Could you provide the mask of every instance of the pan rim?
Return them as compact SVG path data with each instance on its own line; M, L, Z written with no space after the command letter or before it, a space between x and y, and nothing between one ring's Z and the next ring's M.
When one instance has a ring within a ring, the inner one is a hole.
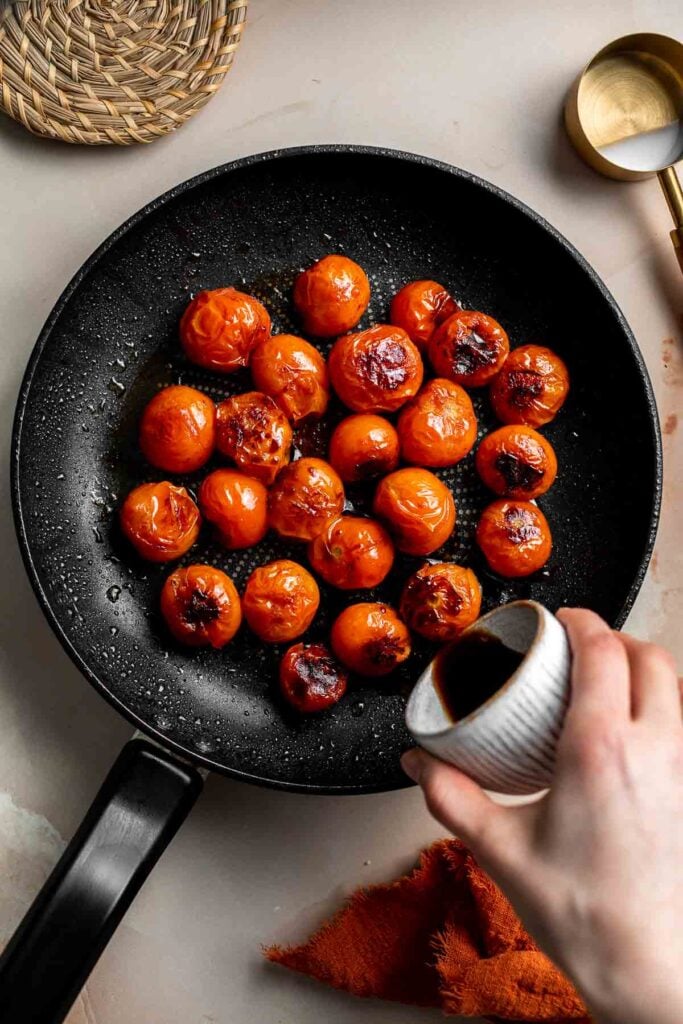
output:
M648 409L654 455L654 486L651 501L649 527L633 581L614 621L614 628L621 628L642 586L652 555L659 525L663 483L663 460L661 431L654 390L641 350L619 305L597 273L575 246L537 212L498 186L466 170L428 156L385 147L330 143L281 148L241 157L201 172L161 194L129 217L96 248L75 273L56 301L31 351L18 394L11 435L10 486L14 523L22 558L32 587L43 613L66 653L86 679L109 704L134 726L162 747L199 766L237 780L274 789L321 795L359 795L397 790L414 785L408 778L392 783L363 783L334 786L292 782L265 777L226 766L208 756L187 747L156 729L120 700L90 667L72 643L59 622L40 580L30 547L23 513L19 464L23 421L35 372L55 325L75 291L101 259L120 239L152 213L192 189L234 171L278 160L331 154L373 157L427 166L466 181L506 202L548 233L580 267L607 303L628 343L643 385Z

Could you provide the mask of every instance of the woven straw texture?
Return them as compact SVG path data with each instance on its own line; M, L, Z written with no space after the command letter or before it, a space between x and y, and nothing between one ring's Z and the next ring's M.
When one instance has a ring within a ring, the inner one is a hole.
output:
M208 101L220 87L232 63L244 25L248 0L30 0L19 0L0 11L0 107L31 132L70 143L124 145L149 142L178 128Z

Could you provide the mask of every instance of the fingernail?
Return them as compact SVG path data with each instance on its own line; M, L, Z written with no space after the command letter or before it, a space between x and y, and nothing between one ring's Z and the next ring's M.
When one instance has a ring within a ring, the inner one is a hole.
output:
M419 783L420 779L422 764L421 754L418 748L414 748L404 753L401 758L401 766L406 775L414 782Z

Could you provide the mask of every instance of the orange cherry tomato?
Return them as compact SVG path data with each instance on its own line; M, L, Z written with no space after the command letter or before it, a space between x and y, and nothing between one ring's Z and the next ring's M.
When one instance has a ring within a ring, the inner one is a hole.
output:
M552 538L547 519L536 505L526 501L498 499L485 508L477 526L476 539L491 569L502 576L514 578L526 576L542 568L550 556L552 548Z
M433 473L421 468L404 468L390 474L379 483L374 497L373 508L375 515L386 523L399 550L411 555L428 555L443 545L453 531L456 518L456 506L451 492Z
M435 331L428 345L428 357L436 373L464 386L477 387L485 385L499 372L509 352L509 342L507 334L498 322L481 312L462 310L449 318Z
M331 337L344 333L357 324L367 308L370 297L370 286L367 276L361 267L348 257L341 255L327 255L298 276L294 285L293 298L294 304L302 320L306 332L321 337Z
M330 440L329 453L330 462L345 482L357 482L371 479L386 474L397 467L399 460L399 440L397 432L391 423L381 417L370 414L356 414L346 418L337 425Z
M289 419L295 423L307 419L318 419L325 413L329 400L329 383L326 363L320 352L308 342L292 334L274 335L259 344L252 354L250 366L253 380L258 390L274 399Z
M138 486L129 493L120 510L120 523L122 531L141 557L154 562L166 562L180 557L188 551L198 537L201 521L199 510L185 488L164 481L157 483L149 483Z
M174 385L165 388L156 394L147 405L143 413L140 429L139 442L142 453L151 464L168 472L181 473L191 472L202 466L212 455L215 443L215 427L216 411L212 399L190 386Z
M319 643L309 644L299 643L290 647L285 653L280 663L279 674L280 690L286 701L300 713L315 713L323 710L338 702L346 691L348 680L348 673L339 663L325 644Z
M241 549L257 544L267 533L267 490L259 481L231 469L218 469L207 476L200 486L198 498L203 517L215 526L221 544L230 550Z
M553 485L557 472L557 461L554 450L548 441L533 428L522 425L502 426L482 439L476 452L475 465L482 480L489 489L500 496L530 500L544 493Z
M320 600L319 589L313 577L304 567L290 560L282 559L261 566L254 570L248 579L243 596L243 611L248 624L254 633L262 640L269 643L278 643L290 641L304 633L314 619Z
M305 541L311 540L322 531L329 520L341 514L345 499L342 481L332 467L321 459L306 457L289 464L280 474L269 494L269 524L280 536Z
M161 595L161 613L171 633L181 643L194 647L203 646L222 648L234 637L241 623L242 616L239 595L230 577L220 570L208 565L192 565L176 569L165 581Z
M409 630L391 607L381 603L358 603L345 608L333 623L330 638L332 649L341 662L354 672L362 676L377 677L388 674L409 657L411 650L411 642Z
M374 587L381 583L391 569L394 557L394 546L388 533L381 524L371 519L355 516L340 516L329 521L321 532L308 545L308 558L314 570L329 584L343 590L349 590Z
M398 421L398 431L403 459L408 462L434 467L443 467L453 465L465 457L473 447L477 436L477 421L470 397L459 385L445 379L438 378L428 382L413 400L402 409Z
M186 308L180 323L180 338L188 360L200 366L220 372L229 373L248 364L252 350L270 334L271 324L270 317L264 306L255 298L229 287L199 292Z
M292 431L286 416L271 397L254 391L235 395L219 403L217 411L216 444L219 451L234 462L242 471L258 480L267 486L272 484L280 470L289 462L292 439Z
M479 581L472 570L453 563L427 564L407 579L401 599L400 614L411 630L434 642L445 643L456 639L460 633L478 618L481 606L482 590Z
M460 311L460 307L443 286L432 280L418 280L406 284L393 298L390 309L390 322L394 325L403 328L413 342L423 352L436 328L456 312Z
M490 396L495 415L504 423L523 424L533 427L540 427L551 421L563 405L569 391L569 374L566 366L559 356L547 347L527 345L514 349L508 357L499 375L491 385Z
M328 362L331 383L340 399L355 412L393 412L416 394L422 384L424 369L419 351L402 328L386 325L379 325L355 334L342 336L333 345Z

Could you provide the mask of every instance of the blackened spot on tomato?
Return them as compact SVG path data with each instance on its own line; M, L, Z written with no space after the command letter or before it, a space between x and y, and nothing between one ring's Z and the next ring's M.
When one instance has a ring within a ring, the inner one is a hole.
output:
M408 583L402 605L409 617L409 625L416 629L442 623L456 617L462 609L463 603L462 596L446 576L432 574L423 576L416 574Z
M531 491L544 476L543 470L533 466L513 453L503 453L498 455L495 461L495 467L505 481L508 490L516 489L524 491Z
M507 536L512 543L518 545L535 539L540 536L540 528L533 513L530 509L512 505L507 508L504 514Z
M405 641L398 637L391 635L381 637L370 640L364 644L364 654L371 664L383 667L394 666L402 659L405 653Z
M463 337L456 337L452 353L452 369L455 374L464 375L473 374L478 370L496 362L498 356L496 342L488 341L475 331L471 332Z
M323 695L343 684L345 675L336 661L324 645L320 644L314 644L301 652L297 658L294 667L294 677L291 684L292 691L298 696L304 697L314 693Z
M214 597L200 590L194 590L185 607L184 612L185 621L189 624L196 625L204 625L218 618L219 614L219 607Z
M360 353L359 358L360 368L362 376L375 386L385 390L394 390L402 386L407 380L409 373L406 350L402 344L392 338L382 338Z
M531 405L543 392L543 379L541 374L534 370L513 370L508 374L507 381L509 392L508 402L515 408L523 409Z

